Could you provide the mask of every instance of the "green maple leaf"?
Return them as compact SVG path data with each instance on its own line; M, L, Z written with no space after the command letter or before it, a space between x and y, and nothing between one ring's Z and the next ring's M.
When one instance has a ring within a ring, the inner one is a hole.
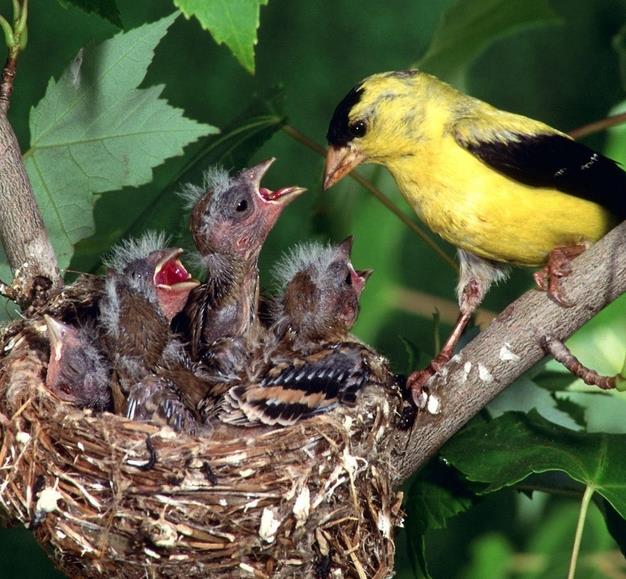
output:
M475 419L444 446L441 453L449 463L462 472L469 480L487 484L481 492L488 493L519 483L532 474L554 471L563 471L572 479L592 489L607 500L622 517L626 517L626 468L622 459L626 436L622 434L591 434L572 431L545 420L535 410L526 415L515 412L509 412L494 420Z
M174 0L175 5L181 9L187 18L195 16L203 28L210 32L216 42L226 44L237 59L250 73L254 73L255 68L254 59L254 47L257 42L257 30L259 26L260 14L260 7L267 4L268 0Z
M115 36L95 47L82 51L57 82L51 78L44 97L30 114L31 148L23 155L27 170L61 267L67 267L76 243L94 232L93 209L96 194L146 183L152 180L152 169L170 157L182 154L184 146L204 135L217 132L216 128L185 118L181 110L172 107L159 97L164 86L137 89L154 55L154 49L179 13L175 13L158 21Z

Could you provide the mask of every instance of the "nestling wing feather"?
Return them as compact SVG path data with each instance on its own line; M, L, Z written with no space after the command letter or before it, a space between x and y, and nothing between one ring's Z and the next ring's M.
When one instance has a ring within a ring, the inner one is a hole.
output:
M194 433L197 425L195 417L183 402L181 395L175 384L166 379L150 375L131 387L125 410L126 417L133 420L146 421L151 421L171 426L174 430L181 432Z
M488 114L488 124L481 118L466 115L454 124L453 136L458 143L489 166L511 178L530 186L552 188L599 204L621 219L626 218L626 174L617 163L584 145L542 124L519 116L498 111L498 115ZM524 128L524 120L529 126Z
M269 425L289 425L297 421L329 410L339 403L352 404L356 401L356 395L363 385L369 381L370 371L360 346L327 348L305 358L294 357L269 367L256 383L233 387L227 395L227 402L234 412L231 416L237 420L230 420L227 414L219 417L224 421L242 423L241 412L245 415L251 426L259 422Z

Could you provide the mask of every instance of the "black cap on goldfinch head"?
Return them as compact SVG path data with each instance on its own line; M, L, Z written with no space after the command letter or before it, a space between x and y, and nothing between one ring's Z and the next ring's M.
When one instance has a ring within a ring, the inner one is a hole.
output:
M358 148L353 146L353 140L364 136L367 131L367 123L362 120L350 121L350 113L354 106L360 102L364 91L362 83L354 86L338 105L335 110L331 119L327 135L329 146L327 153L323 187L326 191L366 158L359 152Z
M327 140L329 144L334 147L341 147L346 145L355 137L354 128L350 126L349 115L354 105L359 102L364 91L361 82L353 87L337 106L334 112L330 122L327 134Z
M376 120L380 102L388 102L397 97L400 93L411 94L416 78L424 74L417 70L393 71L371 75L353 87L337 106L332 116L327 134L329 147L327 152L323 187L326 191L360 164L371 159L372 150L371 145L381 138L380 134L372 140L377 125L382 124Z

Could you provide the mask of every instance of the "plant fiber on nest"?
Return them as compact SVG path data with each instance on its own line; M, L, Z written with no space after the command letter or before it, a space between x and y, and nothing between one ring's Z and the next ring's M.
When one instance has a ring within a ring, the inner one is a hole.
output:
M73 577L344 577L379 578L393 574L394 528L402 522L401 495L390 486L394 474L390 448L400 402L379 388L365 388L356 407L340 409L285 428L237 428L218 425L208 435L192 437L153 424L130 421L120 416L80 410L60 400L44 386L48 343L34 330L36 323L21 323L18 334L5 331L0 358L0 503L10 516L33 530L38 541L49 551L59 569Z

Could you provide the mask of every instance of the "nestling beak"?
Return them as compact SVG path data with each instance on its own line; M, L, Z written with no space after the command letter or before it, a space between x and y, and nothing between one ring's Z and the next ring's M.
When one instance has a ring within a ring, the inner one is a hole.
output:
M170 322L184 307L191 291L200 285L200 282L192 278L178 258L184 250L178 248L164 250L162 257L155 267L153 279L160 308L163 314Z
M166 250L164 256L160 259L155 268L153 280L156 287L160 289L178 292L188 292L201 284L189 274L179 259L179 257L184 251L179 248L169 250Z
M274 191L261 187L259 190L259 194L264 202L277 203L281 205L286 205L308 189L296 186L281 188Z
M56 361L60 360L62 353L63 339L65 332L65 325L48 315L44 315L44 319L46 323L49 342Z
M249 181L253 184L259 196L263 202L276 203L287 206L293 200L307 190L301 187L295 186L281 188L274 191L260 186L261 180L271 165L275 162L276 158L271 158L255 166L242 172L239 177Z
M366 159L365 155L348 145L347 146L339 147L330 146L327 151L325 167L325 174L324 178L323 189L327 190L340 180L352 170Z
M250 182L258 189L260 186L261 181L263 177L273 163L275 162L276 158L273 157L241 172L237 179L246 180Z
M370 268L362 270L356 270L357 275L362 279L364 283L369 279L374 272L374 269Z
M358 295L360 295L368 279L372 274L374 270L372 269L367 269L363 270L351 270L352 284L355 289Z

